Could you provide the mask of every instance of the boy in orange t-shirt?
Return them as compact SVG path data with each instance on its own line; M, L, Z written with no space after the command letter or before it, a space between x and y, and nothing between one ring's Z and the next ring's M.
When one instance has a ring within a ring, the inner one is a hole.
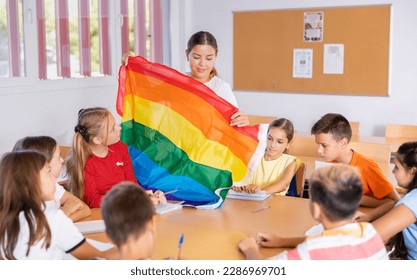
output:
M348 121L343 115L332 113L328 113L315 123L311 130L311 134L313 134L318 145L318 152L326 162L334 162L346 164L357 167L360 173L363 186L363 196L359 205L369 207L376 207L386 203L393 203L401 199L393 186L384 175L379 166L372 160L367 158L348 147L352 135L352 131Z

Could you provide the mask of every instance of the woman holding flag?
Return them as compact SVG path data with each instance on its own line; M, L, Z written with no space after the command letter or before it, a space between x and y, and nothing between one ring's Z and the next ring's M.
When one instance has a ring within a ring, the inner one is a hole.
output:
M187 61L189 62L191 72L188 73L190 77L204 84L212 90L219 96L237 108L238 105L234 94L229 84L218 77L217 72L214 66L217 57L218 49L217 43L215 37L210 33L206 31L199 31L191 36L188 42L186 52ZM247 115L239 111L231 116L230 125L240 127L249 125L249 120Z

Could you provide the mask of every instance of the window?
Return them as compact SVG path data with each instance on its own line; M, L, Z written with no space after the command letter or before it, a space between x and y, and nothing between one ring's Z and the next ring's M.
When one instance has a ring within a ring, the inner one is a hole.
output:
M25 62L23 48L24 50L24 45L22 26L22 1L12 1L0 0L0 77L21 77L25 76Z
M162 0L122 0L118 1L96 0L0 0L0 78L7 78L26 77L32 80L59 80L71 78L100 77L116 75L122 53L131 52L143 56L149 60L162 63L163 54L162 25ZM165 2L164 7L170 7Z
M122 54L130 52L144 57L152 61L162 63L163 61L162 19L162 2L159 0L120 0L120 7L122 20L121 29L121 44Z

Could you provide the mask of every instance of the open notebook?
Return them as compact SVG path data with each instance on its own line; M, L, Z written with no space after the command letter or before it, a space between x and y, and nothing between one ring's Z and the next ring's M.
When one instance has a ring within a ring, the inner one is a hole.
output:
M103 220L91 220L93 221L79 222L74 223L78 228L82 234L89 234L93 233L104 232L105 230L105 225Z
M261 201L266 199L270 197L273 194L266 194L266 192L264 191L259 191L253 194L248 193L243 191L241 192L237 192L231 189L230 189L227 194L226 198L236 199L249 200Z
M182 207L181 203L171 203L167 202L167 203L157 205L155 208L156 208L156 213L159 215L161 215L172 211L181 209Z
M336 164L334 163L333 163L321 161L316 160L315 163L315 169L319 169L320 168L329 166L334 165Z

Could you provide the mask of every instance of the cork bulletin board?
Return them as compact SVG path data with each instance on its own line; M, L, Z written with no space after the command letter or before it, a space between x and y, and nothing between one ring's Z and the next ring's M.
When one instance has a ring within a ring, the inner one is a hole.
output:
M389 58L391 5L380 5L376 6L358 6L306 9L233 12L233 45L234 90L255 91L358 95L388 96L389 82ZM325 74L323 70L324 66L324 48L326 44L342 44L344 48L343 73L335 74ZM305 49L312 50L312 78L295 78L293 74L293 54L295 49ZM321 41L305 41L304 34L304 14L317 12L323 12L323 32Z

